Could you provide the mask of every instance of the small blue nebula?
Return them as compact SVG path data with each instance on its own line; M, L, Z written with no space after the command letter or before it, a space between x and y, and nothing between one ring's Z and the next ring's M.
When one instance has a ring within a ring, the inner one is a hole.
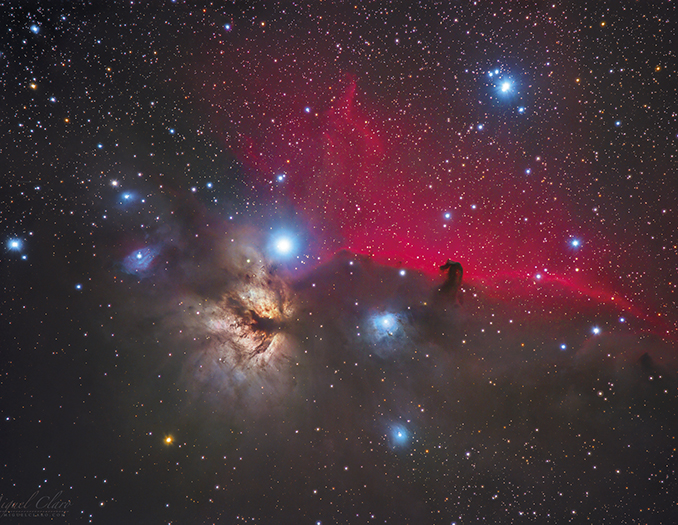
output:
M150 247L145 247L134 251L127 256L123 261L123 267L124 271L130 274L143 274L149 270L159 252L158 248L154 246Z
M388 438L391 447L395 449L400 448L407 446L410 442L410 433L404 425L399 423L389 425L389 429Z
M383 331L389 331L393 330L397 328L397 319L395 315L390 313L385 313L373 317L373 324L375 329Z
M370 321L369 339L376 344L375 351L379 354L389 354L396 349L401 348L405 340L405 333L400 315L392 313L386 312L372 315Z
M38 34L40 32L40 28L38 25L34 24L33 23L30 27L30 31L34 34Z

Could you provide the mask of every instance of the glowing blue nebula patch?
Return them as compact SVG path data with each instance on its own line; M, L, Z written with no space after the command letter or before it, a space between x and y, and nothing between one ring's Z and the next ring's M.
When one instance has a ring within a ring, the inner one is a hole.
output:
M381 338L391 336L398 333L401 329L398 317L392 313L383 313L372 316L372 326L377 338Z
M124 271L130 274L142 274L148 271L151 267L160 250L154 246L152 247L145 247L131 252L123 261L123 267Z
M370 353L385 358L391 356L396 352L406 351L412 348L411 342L407 333L407 318L405 314L390 312L379 312L373 314L367 319L365 335L369 346Z
M400 423L394 423L389 425L387 437L390 448L397 449L407 447L411 441L411 434L407 427Z

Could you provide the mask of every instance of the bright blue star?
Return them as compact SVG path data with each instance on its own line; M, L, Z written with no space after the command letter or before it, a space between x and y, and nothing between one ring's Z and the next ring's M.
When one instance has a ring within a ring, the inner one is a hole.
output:
M601 330L599 327L596 326L592 328L592 332L595 336L596 335L600 334Z
M285 258L289 257L293 255L296 249L294 238L284 233L280 233L273 238L271 242L271 247L273 251L277 256Z
M618 121L615 122L615 126L618 127L620 127L622 123L622 122L618 120Z
M576 239L572 239L570 243L572 247L577 248L581 246L581 242L580 240L575 238Z
M284 255L289 254L292 249L292 242L287 238L283 238L278 240L276 244L276 248L278 252Z
M132 195L129 193L124 193L122 197L123 197L123 199L127 201L132 199Z
M505 81L502 83L500 88L502 93L506 93L510 91L511 87L511 83L507 81Z
M524 113L526 108L521 106L522 107L518 107L518 113L522 114Z
M170 134L175 134L175 130L174 128L170 128L169 131Z
M535 275L535 279L538 280L540 280L542 277L543 276L539 273Z
M103 149L103 144L99 143L98 145L97 143L97 148L99 149Z
M285 174L280 174L276 176L278 182L283 182L285 179Z
M406 271L405 269L401 269L399 272L400 277L401 276L405 276L406 275Z
M210 182L209 181L206 185L206 186L208 189L212 189L213 188L213 184Z
M226 23L225 25L224 23L224 28L227 32L230 31L231 31L232 27L230 23Z
M565 350L567 349L567 345L565 344L561 344L560 347L560 349L564 351Z
M40 28L38 25L34 24L33 23L30 27L30 31L34 34L38 34L40 32Z
M7 242L7 246L10 250L15 251L17 251L21 250L22 246L22 242L20 239L14 238L12 239L11 239Z
M625 321L626 321L624 317L620 317L619 320L620 323L625 323Z
M79 283L75 285L75 289L77 290L81 290L82 288L82 284L79 284Z
M531 168L527 168L525 171L525 172L527 175L531 174Z
M308 107L308 106L304 108L304 110L306 113L310 113L311 111L311 107Z
M444 215L444 217L446 220L450 220L451 218L451 214L450 212L446 212Z
M477 127L478 130L482 130L484 127L484 125L482 124L478 124Z

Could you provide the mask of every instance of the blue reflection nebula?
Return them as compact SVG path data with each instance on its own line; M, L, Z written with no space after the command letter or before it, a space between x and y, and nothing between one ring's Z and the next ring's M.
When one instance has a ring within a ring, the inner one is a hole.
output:
M127 256L123 261L123 267L126 272L132 274L142 274L148 271L159 252L158 247L152 246L154 247L145 247L134 251Z
M405 425L398 423L389 425L389 429L388 438L390 446L394 449L401 448L405 447L410 444L410 433Z
M385 313L377 314L372 317L372 325L376 339L380 339L385 337L397 335L401 328L399 319L397 315L392 313Z

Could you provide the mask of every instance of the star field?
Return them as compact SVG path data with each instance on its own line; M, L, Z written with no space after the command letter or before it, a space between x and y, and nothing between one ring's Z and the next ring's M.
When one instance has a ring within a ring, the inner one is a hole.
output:
M0 7L4 29L0 47L2 187L2 366L0 370L0 516L10 524L49 518L65 523L388 523L554 523L672 524L678 520L676 489L678 287L678 169L677 14L673 2L206 2L164 1L145 3L9 2Z

